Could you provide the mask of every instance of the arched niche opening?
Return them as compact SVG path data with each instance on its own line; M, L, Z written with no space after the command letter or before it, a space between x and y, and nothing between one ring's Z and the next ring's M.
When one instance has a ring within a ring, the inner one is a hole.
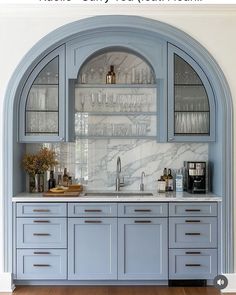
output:
M4 182L4 219L5 271L12 272L12 250L12 196L22 191L22 183L24 183L24 176L19 176L21 172L21 157L25 150L25 145L17 141L18 127L18 109L22 88L30 73L44 55L48 54L63 44L69 44L73 47L74 39L85 40L95 40L100 36L105 36L102 42L98 39L91 48L91 52L87 52L87 57L100 48L104 48L104 43L111 47L116 47L120 45L120 40L124 40L124 46L128 44L130 39L137 40L160 40L166 51L167 42L173 44L195 60L207 76L213 90L216 106L216 141L209 143L209 157L214 173L212 186L214 192L222 197L222 251L223 259L222 272L233 272L233 166L233 135L232 131L233 121L232 117L233 109L232 99L229 87L222 71L210 53L200 44L189 35L167 24L141 17L125 16L100 16L86 19L66 25L47 35L34 46L22 60L12 76L6 91L5 99L4 122L4 166L6 170ZM75 63L70 72L66 72L68 85L64 87L67 95L70 91L70 81L76 78L81 67L86 59L79 60L74 56ZM153 60L153 68L162 68L162 63L155 58L158 48L150 53L150 60ZM165 80L167 76L167 70L162 70L162 76L156 73L156 77L163 84L163 88L166 92L167 87ZM148 54L145 43L140 45L139 50L143 50L144 56ZM166 102L161 108L167 111L168 106ZM167 140L167 135L162 135L162 141ZM86 46L80 50L87 51ZM65 121L65 129L69 123ZM68 101L65 108L69 108ZM135 44L131 49L135 50Z

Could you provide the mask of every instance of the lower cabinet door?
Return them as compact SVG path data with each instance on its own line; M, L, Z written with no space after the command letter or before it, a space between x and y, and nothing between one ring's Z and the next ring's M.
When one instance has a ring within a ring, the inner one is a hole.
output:
M67 279L67 249L17 249L17 279L33 279L37 280L62 279Z
M213 279L217 274L217 249L169 249L169 279Z
M158 280L162 279L164 280L168 279L168 244L167 239L168 233L167 222L167 218L120 218L118 225L118 279L129 280L134 280L138 279L147 280Z
M102 280L117 279L117 218L69 218L68 225L68 279L73 280Z

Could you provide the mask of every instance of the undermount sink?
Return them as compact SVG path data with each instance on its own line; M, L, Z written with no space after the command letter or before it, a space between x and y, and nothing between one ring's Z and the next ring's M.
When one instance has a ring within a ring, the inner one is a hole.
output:
M145 192L124 192L118 191L116 192L85 192L84 195L86 197L114 197L125 196L123 197L130 196L135 196L133 197L140 196L153 196L153 193Z

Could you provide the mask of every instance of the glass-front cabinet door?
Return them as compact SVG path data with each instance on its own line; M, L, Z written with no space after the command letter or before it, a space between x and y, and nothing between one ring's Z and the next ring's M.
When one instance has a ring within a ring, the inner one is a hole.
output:
M21 142L41 142L64 141L64 123L65 111L64 107L65 91L65 53L63 45L49 54L40 61L29 76L23 90L20 103L19 130L19 138Z
M117 51L112 51L103 53L91 58L84 64L79 73L78 78L75 84L75 138L152 138L156 139L157 133L157 88L154 73L151 66L144 60L132 53Z
M168 50L168 127L168 141L213 141L215 138L215 106L213 92L208 80L202 69L199 66L192 58L182 51L171 45L169 45Z

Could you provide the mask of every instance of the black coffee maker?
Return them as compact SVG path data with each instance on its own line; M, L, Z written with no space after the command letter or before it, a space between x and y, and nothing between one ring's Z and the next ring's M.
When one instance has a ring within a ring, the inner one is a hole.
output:
M188 192L191 193L202 194L206 193L207 187L207 183L206 185L207 179L207 175L206 162L196 162L190 161L192 162L185 162L186 174L186 187Z

